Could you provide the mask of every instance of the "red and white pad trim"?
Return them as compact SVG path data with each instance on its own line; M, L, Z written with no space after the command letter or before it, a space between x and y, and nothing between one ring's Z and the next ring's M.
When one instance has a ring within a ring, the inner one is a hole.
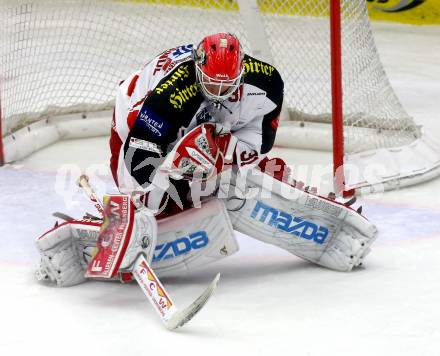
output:
M128 195L114 195L110 196L104 196L104 221L101 227L97 245L98 250L87 268L86 277L111 278L117 274L119 268L130 240L133 227L134 211L134 207Z

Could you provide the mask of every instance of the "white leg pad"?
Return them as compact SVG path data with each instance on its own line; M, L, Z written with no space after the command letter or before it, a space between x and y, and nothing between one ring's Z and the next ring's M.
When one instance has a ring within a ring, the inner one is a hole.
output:
M152 266L159 275L177 274L218 260L233 254L239 249L234 233L230 218L223 201L214 198L202 204L201 208L193 208L165 219L158 221L158 239L152 262Z
M334 201L302 191L275 179L257 170L253 170L247 177L235 177L231 185L225 185L221 188L224 194L228 190L227 206L234 229L257 239L280 247L302 258L331 269L342 271L348 271L361 264L377 234L377 228L364 217L352 209Z

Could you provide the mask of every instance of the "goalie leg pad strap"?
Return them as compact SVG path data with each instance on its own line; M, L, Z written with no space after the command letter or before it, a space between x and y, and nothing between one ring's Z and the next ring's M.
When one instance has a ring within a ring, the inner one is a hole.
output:
M325 267L340 271L348 271L361 264L377 234L377 228L364 217L352 209L334 201L297 189L255 169L245 177L237 177L228 188L227 206L234 229L257 239L280 247L300 257Z

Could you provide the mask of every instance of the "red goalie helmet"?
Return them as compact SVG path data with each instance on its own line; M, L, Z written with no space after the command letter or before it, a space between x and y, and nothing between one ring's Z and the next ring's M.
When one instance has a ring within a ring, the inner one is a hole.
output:
M219 33L205 37L200 43L194 51L194 58L196 65L197 80L202 93L207 99L217 101L222 101L228 98L240 85L243 75L243 54L240 43L237 37L228 33Z

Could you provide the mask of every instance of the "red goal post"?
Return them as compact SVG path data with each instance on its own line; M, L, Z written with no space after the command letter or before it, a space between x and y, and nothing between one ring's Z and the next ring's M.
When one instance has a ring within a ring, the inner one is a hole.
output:
M342 77L342 59L341 36L341 15L340 0L330 0L330 37L331 59L332 102L332 120L333 142L333 169L335 190L338 192L345 192L345 195L352 195L354 191L345 189L345 176L343 168L344 162L344 145L343 122L343 108Z

